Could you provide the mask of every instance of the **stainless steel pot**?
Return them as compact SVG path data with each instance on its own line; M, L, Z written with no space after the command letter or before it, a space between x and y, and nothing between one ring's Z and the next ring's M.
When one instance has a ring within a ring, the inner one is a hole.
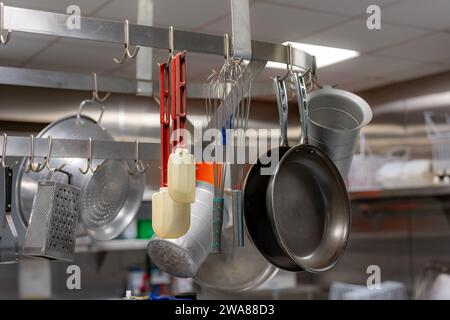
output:
M69 172L73 177L72 181L73 185L81 189L81 220L88 235L97 240L107 240L115 238L127 227L137 213L141 203L145 185L145 179L143 175L128 175L128 166L133 166L132 162L113 160L93 160L93 166L99 166L95 174L90 172L84 175L78 169L86 167L86 160L79 158L65 158L63 159L50 159L51 166L55 167L65 163L65 171ZM90 137L94 140L114 140L112 136L99 124L103 114L103 105L98 121L82 115L87 101L83 101L77 114L52 123L41 131L37 136L44 138L50 136L63 139L86 139ZM25 170L28 166L28 160L26 157L21 163L16 184L16 202L21 220L25 227L28 225L34 196L36 193L39 181L43 180L49 175L49 171L45 169L39 173L29 172Z

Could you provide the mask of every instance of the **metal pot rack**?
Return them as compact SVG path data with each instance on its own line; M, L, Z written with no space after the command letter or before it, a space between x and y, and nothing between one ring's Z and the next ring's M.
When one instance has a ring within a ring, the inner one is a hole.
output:
M81 29L68 29L67 22L69 15L65 14L8 6L4 6L0 24L0 32L5 40L14 41L14 32L23 32L36 34L103 42L116 43L119 47L124 45L124 39L127 39L129 45L162 49L184 50L191 52L224 56L224 38L220 36L174 29L172 35L174 41L169 41L169 28L163 28L134 24L130 24L124 30L124 23L120 22L84 17L80 17ZM0 84L31 86L75 90L92 90L92 75L52 71L5 67L0 67ZM92 155L89 154L89 140L71 140L54 138L52 149L52 157L58 158L113 159L136 160L136 142L101 141L92 141ZM298 67L315 73L315 58L304 51L279 44L256 41L251 41L251 56L253 61L260 62L272 61ZM137 81L98 76L99 91L129 94L140 94L137 90ZM7 142L6 152L2 157L19 157L30 156L30 137L9 136ZM159 159L159 143L138 143L140 160L150 160ZM48 143L46 138L35 138L34 156L43 157L47 156ZM204 88L202 84L192 84L187 90L191 92L190 97L203 97ZM261 89L255 88L256 95L264 90L271 87L264 83ZM2 41L2 45L7 45L7 41Z

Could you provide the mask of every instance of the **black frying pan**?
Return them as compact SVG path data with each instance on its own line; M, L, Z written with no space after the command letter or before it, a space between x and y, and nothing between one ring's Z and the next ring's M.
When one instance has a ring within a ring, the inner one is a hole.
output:
M332 161L321 151L315 147L308 144L307 120L308 114L306 95L306 88L303 76L296 74L296 83L302 127L302 139L301 143L285 152L278 165L275 174L270 177L265 197L259 201L265 200L267 216L278 244L282 252L286 252L297 265L310 272L320 272L328 270L335 265L346 247L350 230L351 218L350 204L345 184L338 170Z
M287 128L288 106L286 87L284 82L278 77L273 80L276 87L278 108L280 120L281 139L279 148L272 149L262 156L251 166L244 183L244 218L248 233L254 245L265 258L272 264L279 268L289 271L300 271L302 270L281 246L277 240L277 236L266 211L266 192L271 176L262 174L262 169L271 167L271 163L265 164L264 159L272 159L271 156L274 152L278 152L279 156L277 160L281 159L286 152L290 149L287 142Z

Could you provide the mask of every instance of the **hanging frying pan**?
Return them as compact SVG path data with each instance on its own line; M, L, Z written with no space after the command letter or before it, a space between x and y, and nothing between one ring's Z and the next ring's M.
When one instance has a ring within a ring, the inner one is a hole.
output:
M285 82L278 76L274 81L277 97L277 102L280 121L280 128L281 134L280 147L272 149L262 156L251 166L244 183L244 218L248 233L254 245L265 258L272 264L279 268L289 271L300 271L302 270L279 244L275 230L272 226L266 211L266 191L271 176L262 174L262 169L269 169L271 163L265 164L264 159L272 159L271 156L274 152L278 152L280 160L289 149L287 137L288 102ZM292 192L288 192L289 196L293 196Z
M333 267L341 256L347 244L351 221L351 213L349 200L345 184L338 170L330 158L317 148L308 144L307 124L308 110L304 78L300 75L296 74L295 78L301 119L302 135L301 143L288 150L281 159L275 173L270 178L265 197L267 213L279 246L288 254L297 265L310 272L323 272Z

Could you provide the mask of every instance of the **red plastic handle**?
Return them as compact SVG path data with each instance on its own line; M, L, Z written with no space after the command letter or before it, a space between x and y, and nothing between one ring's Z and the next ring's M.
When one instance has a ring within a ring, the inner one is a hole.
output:
M161 160L161 187L167 187L167 168L170 152L170 119L169 96L169 67L167 63L163 63L165 64L160 64L160 124L161 142L160 146Z
M177 137L173 144L174 148L179 146L181 147L185 146L185 134L184 130L186 129L186 107L187 103L186 86L186 52L180 52L175 55L172 60L172 91L173 95L172 100L172 111L171 115L174 122L174 131L179 129Z

